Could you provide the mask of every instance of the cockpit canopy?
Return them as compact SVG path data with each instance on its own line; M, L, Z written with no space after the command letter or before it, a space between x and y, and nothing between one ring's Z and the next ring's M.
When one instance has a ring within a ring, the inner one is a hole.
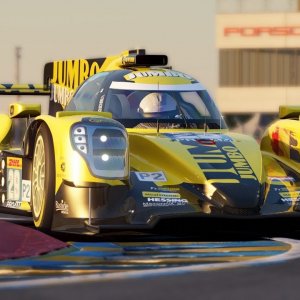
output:
M166 70L156 70L148 69L144 71L120 70L115 71L98 73L88 79L80 86L68 105L65 110L74 111L100 111L111 112L113 117L122 123L127 127L134 127L142 123L157 123L157 122L183 125L187 127L191 123L194 127L201 128L206 124L210 128L225 128L226 126L217 108L207 92L201 84L186 74L174 71Z

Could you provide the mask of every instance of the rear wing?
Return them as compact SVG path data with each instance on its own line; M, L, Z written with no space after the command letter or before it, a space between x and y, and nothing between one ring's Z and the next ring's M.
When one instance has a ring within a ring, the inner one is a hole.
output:
M43 95L50 95L50 91L47 87L43 85L29 84L0 84L0 95L34 95L38 96Z
M138 49L134 50L127 50L118 55L99 58L54 61L45 64L44 68L43 85L25 84L27 85L0 84L0 95L50 95L49 110L49 115L55 115L57 111L62 111L66 107L79 85L88 78L96 73L134 67L164 66L168 64L168 59L166 55L146 55L146 51L143 49Z

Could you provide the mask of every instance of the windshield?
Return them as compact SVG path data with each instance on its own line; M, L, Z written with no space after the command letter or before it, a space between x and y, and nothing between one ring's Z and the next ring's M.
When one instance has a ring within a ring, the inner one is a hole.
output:
M163 90L141 90L119 89L110 88L104 106L104 111L108 111L112 113L113 117L123 123L125 127L152 127L156 126L158 121L163 127L189 127L202 128L206 125L210 128L226 128L224 122L217 108L212 100L206 90L185 91Z

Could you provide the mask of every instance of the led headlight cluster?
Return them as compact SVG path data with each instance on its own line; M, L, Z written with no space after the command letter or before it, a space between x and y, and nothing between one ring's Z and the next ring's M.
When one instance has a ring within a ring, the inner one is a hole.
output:
M73 140L76 146L77 150L78 150L83 153L87 154L88 152L87 143L86 128L83 126L77 126L73 131Z
M120 124L113 120L101 123L100 120L96 122L94 118L88 122L75 124L72 129L72 143L74 148L86 161L92 174L98 177L110 179L123 179L127 178L129 174L128 157L128 140L125 128Z
M126 166L126 161L125 159L127 151L127 140L122 131L118 129L114 128L100 128L95 130L92 136L93 156L94 164L97 170L102 170L107 173L111 173L115 172L121 175L122 171L120 170L125 170Z

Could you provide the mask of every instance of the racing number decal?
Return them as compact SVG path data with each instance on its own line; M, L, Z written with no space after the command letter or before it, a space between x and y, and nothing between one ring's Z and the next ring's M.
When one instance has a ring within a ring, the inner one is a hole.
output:
M21 179L20 181L21 176L20 172L22 171L18 170L9 169L8 172L8 196L7 194L8 200L13 200L20 201L20 187Z
M161 171L157 172L135 172L136 175L139 181L156 182L160 181L161 182L166 182L167 180L164 173Z
M7 160L7 181L8 185L7 196L7 200L16 201L21 201L21 196L22 176L22 158L8 157Z

